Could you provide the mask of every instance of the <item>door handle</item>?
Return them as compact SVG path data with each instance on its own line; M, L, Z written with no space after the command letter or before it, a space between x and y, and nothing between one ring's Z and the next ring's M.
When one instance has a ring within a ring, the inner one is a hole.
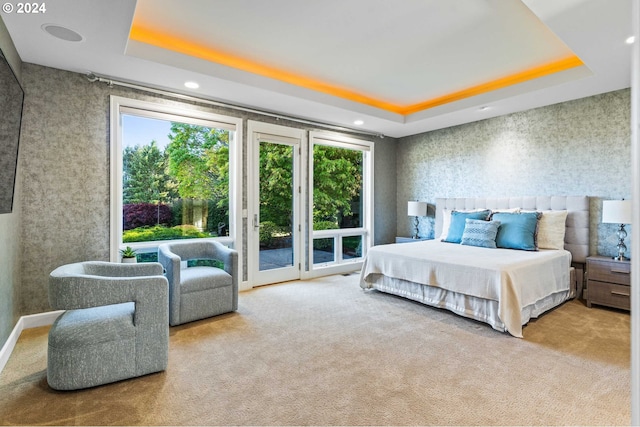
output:
M253 222L253 226L255 230L257 230L261 227L260 226L258 219L258 214L254 214Z

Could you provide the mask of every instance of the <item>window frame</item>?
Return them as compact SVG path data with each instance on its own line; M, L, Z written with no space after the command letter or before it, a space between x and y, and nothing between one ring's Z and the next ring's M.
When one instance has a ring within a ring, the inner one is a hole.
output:
M140 242L123 244L122 240L123 228L123 187L122 122L122 114L136 115L153 119L170 120L230 130L234 132L229 144L229 236L209 238L202 240L216 240L236 249L242 257L242 242L240 225L242 224L241 211L242 202L240 189L242 184L241 174L242 119L176 105L145 101L117 96L110 96L110 241L110 262L120 262L120 250L127 246L134 248L140 253L157 251L158 245L176 240L164 241ZM243 259L238 259L241 266Z
M374 181L373 177L374 159L374 145L372 141L363 140L336 133L317 131L310 131L309 135L308 154L308 206L307 267L304 272L303 278L311 278L334 274L344 273L360 269L369 247L373 246L374 238ZM323 230L313 231L313 218L314 148L316 144L325 145L353 150L363 151L363 190L361 196L363 198L362 227L331 230ZM313 264L313 240L321 238L334 238L334 260L330 262ZM362 251L361 256L357 258L343 259L343 251L342 238L354 236L362 236Z

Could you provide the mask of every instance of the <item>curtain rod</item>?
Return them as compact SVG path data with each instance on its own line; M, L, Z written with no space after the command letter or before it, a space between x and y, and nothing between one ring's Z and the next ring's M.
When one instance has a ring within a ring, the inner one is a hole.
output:
M136 83L132 83L116 80L106 76L101 76L89 71L85 76L89 82L98 82L107 83L110 87L115 85L153 93L169 97L201 103L213 106L222 107L245 112L263 115L278 119L282 119L304 124L340 131L370 136L383 139L386 138L384 134L369 132L357 129L328 124L296 117L273 113L266 111L241 106L191 95L186 95L141 85Z

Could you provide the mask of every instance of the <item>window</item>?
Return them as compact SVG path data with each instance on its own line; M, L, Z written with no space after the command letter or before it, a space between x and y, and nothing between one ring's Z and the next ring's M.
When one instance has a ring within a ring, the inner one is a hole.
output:
M361 262L373 240L373 219L372 210L373 190L371 173L373 162L373 143L338 135L311 132L310 162L310 196L312 224L310 240L312 244L309 252L310 270L334 267L355 268L355 264Z
M219 239L228 244L235 244L236 205L233 189L237 181L236 139L239 120L198 111L185 110L144 102L112 97L112 117L117 118L112 126L112 232L111 261L118 261L118 251L128 245L137 251L139 261L156 261L158 243L180 239Z

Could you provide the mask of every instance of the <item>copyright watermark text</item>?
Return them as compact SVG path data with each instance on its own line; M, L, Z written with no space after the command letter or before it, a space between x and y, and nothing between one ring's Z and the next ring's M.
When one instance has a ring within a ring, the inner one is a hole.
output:
M2 5L2 12L6 14L16 13L17 14L42 14L46 13L46 2L15 3L11 3L7 2Z

